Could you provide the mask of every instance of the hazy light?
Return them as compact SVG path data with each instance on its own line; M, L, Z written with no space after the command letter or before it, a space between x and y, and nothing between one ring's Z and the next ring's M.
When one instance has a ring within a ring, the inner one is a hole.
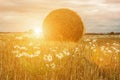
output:
M35 36L40 36L38 37L42 36L43 32L42 33L42 28L35 28L34 31Z
M34 32L39 35L41 32L41 30L37 29L35 29Z

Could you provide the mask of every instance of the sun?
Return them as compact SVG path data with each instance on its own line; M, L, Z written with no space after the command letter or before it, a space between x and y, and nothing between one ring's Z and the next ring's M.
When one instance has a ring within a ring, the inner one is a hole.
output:
M42 30L40 29L36 29L38 28L34 29L35 34L39 34L37 35L41 34Z
M42 28L34 28L34 34L38 36L42 36L43 33Z

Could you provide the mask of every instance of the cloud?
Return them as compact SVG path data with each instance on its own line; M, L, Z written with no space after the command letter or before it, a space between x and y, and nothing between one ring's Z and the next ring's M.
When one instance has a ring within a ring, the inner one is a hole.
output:
M119 10L120 5L117 3L120 3L120 0L0 0L0 31L23 31L27 29L33 28L34 27L29 27L30 25L37 24L40 22L41 25L42 21L47 14L54 9L61 8L69 8L77 12L82 18L83 19L86 26L87 31L89 32L100 31L98 32L105 31L110 31L113 29L117 31L120 31L119 29L118 29L120 25L119 23L120 15L119 17L120 12L120 8ZM114 26L115 28L112 27Z
M86 25L84 25L88 28L86 28L87 32L112 32L112 31L116 32L120 32L120 28L118 27L120 27L120 23L118 22L120 22L120 18L115 17L117 18L111 17L112 18L101 17L103 18L99 17L95 17L93 18L89 17L89 19L84 20ZM113 15L115 15L114 13ZM108 15L107 17L109 17ZM102 15L101 14L101 16L102 16Z
M104 2L109 3L116 4L120 4L120 0L107 0Z

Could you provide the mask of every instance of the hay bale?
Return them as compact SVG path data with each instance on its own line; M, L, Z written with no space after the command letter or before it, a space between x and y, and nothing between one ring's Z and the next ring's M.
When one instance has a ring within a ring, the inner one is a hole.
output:
M75 12L71 10L67 9L59 9L52 11L45 19L43 23L43 31L45 38L49 39L50 40L66 41L77 41L83 36L84 30L84 26L82 21L79 15Z

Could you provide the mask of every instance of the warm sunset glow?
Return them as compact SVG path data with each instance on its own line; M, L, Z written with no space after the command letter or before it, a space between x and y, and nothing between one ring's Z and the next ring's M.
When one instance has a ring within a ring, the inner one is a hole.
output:
M42 28L35 28L34 30L34 34L38 36L42 36Z

